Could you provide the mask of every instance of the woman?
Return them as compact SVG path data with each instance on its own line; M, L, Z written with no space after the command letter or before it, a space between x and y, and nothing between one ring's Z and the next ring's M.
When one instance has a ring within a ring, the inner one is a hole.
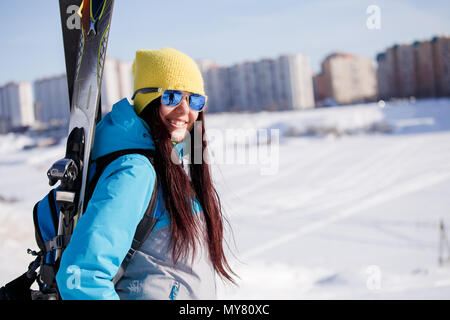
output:
M133 154L122 156L107 166L100 177L84 214L76 226L69 245L63 253L60 268L56 278L61 297L65 299L214 299L216 295L215 280L216 273L227 280L234 281L222 247L223 231L220 201L212 183L207 163L191 164L185 169L179 159L195 150L187 143L188 134L193 138L195 129L201 129L201 138L205 132L203 112L206 101L202 76L195 62L185 54L170 48L164 48L159 50L137 50L133 66L134 84L133 106L125 99L119 101L97 126L92 156L93 160L115 151L127 149L151 149L155 150L154 167L145 155ZM154 215L158 219L152 232L132 259L123 276L115 285L112 281L131 245L136 228L143 216L154 188L156 174L161 186ZM206 149L206 141L202 141L201 153ZM194 126L194 121L201 121L201 126ZM174 160L173 151L179 158Z

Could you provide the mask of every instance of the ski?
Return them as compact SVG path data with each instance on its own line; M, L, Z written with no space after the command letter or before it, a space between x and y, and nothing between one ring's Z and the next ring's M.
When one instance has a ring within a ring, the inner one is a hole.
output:
M78 47L80 41L81 31L81 17L79 14L82 0L59 0L60 9L61 25L63 38L65 62L66 68L66 74L69 98L69 110L71 105L73 93L73 88Z
M51 187L59 181L60 185L56 193L56 200L60 209L59 218L56 260L60 258L80 217L84 211L84 201L90 156L95 134L95 125L98 118L102 78L114 1L115 0L88 0L78 1L60 0L61 21L63 33L70 106L70 118L65 158L54 163L47 173ZM79 34L75 31L79 25ZM74 10L80 4L78 11Z

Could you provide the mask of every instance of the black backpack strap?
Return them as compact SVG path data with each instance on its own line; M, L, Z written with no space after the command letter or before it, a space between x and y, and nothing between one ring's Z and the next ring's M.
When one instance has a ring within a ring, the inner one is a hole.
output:
M105 168L111 163L115 160L122 156L132 154L140 154L146 156L150 161L153 164L155 153L155 151L150 149L125 149L121 150L107 154L94 160L93 163L95 165L94 170L94 174L88 183L85 195L85 204L87 204L90 199L91 198L98 181ZM86 210L87 205L84 206Z
M115 285L120 280L129 264L134 256L137 250L139 250L152 231L156 223L156 220L153 216L156 206L159 189L159 180L157 175L155 175L155 183L151 198L145 212L143 217L138 225L133 238L132 244L119 269L112 281ZM154 163L154 150L146 149L126 149L108 154L95 160L95 171L93 176L89 182L86 194L87 198L85 204L90 199L97 183L102 173L107 166L109 164L123 155L134 154L140 154L146 156L153 165Z

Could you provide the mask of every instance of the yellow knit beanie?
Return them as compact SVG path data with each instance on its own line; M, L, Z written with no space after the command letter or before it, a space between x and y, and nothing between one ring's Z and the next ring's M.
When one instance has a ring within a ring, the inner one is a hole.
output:
M185 54L172 48L164 48L156 50L138 50L133 64L134 87L134 91L140 89L149 87L162 88L162 92L139 93L135 96L134 103L135 110L138 114L153 100L161 96L163 91L167 89L185 91L201 95L205 95L203 78L199 69L195 61Z

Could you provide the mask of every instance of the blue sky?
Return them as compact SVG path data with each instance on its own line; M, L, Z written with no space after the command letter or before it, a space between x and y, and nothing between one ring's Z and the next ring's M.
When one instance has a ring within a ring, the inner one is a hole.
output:
M428 39L437 34L450 34L450 1L423 1L333 0L315 1L285 0L229 0L225 1L195 0L184 1L116 0L111 30L108 55L124 60L132 60L137 49L152 49L169 46L185 52L195 59L204 58L212 59L225 66L248 60L256 60L266 57L273 58L283 54L303 53L309 57L314 71L318 71L321 62L325 56L334 51L341 51L374 58L377 53L396 43ZM9 81L32 80L65 72L58 0L31 1L27 0L1 0L0 5L0 25L2 45L0 51L0 86ZM370 5L377 5L381 11L381 30L369 30L366 26L367 15L366 8Z

